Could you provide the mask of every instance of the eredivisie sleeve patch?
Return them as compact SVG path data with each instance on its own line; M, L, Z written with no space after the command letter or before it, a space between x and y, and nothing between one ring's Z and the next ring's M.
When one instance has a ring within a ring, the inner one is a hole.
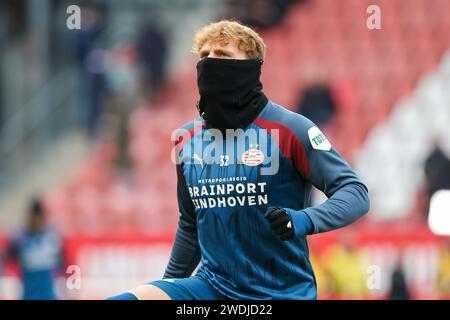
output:
M319 150L330 151L331 149L331 145L329 141L321 131L317 126L310 128L308 131L308 136L313 149Z

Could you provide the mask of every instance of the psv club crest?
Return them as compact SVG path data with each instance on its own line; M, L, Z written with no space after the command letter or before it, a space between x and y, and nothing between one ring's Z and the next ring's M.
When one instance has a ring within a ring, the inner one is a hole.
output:
M257 149L249 149L242 154L242 163L249 166L256 166L264 162L265 157L263 152Z

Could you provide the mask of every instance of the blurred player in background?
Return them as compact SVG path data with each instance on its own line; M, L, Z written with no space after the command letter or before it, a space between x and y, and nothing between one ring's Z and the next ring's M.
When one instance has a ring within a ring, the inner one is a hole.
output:
M25 300L53 300L57 298L55 291L55 276L63 269L62 248L61 241L59 237L47 224L44 207L39 199L34 199L31 203L29 208L27 225L23 231L13 238L0 260L0 264L4 265L8 260L12 259L18 262L20 269L22 284L22 298Z
M270 101L262 91L260 76L265 54L265 44L258 34L251 29L234 21L221 21L202 28L195 36L193 50L200 59L197 65L197 80L200 97L198 108L200 117L182 127L178 133L177 147L178 199L181 216L170 260L163 279L143 285L112 299L317 299L317 290L315 277L310 263L306 235L338 229L353 222L369 211L369 201L367 189L347 163L337 152L316 125L306 118ZM308 207L312 185L327 194L328 200L321 205ZM205 149L214 145L219 151L218 158L209 158ZM250 136L249 140L239 141L237 132ZM267 167L274 160L279 160L279 167ZM201 265L196 275L191 276L200 261ZM250 138L253 132L260 138ZM228 152L242 149L246 152ZM217 138L221 134L226 139Z

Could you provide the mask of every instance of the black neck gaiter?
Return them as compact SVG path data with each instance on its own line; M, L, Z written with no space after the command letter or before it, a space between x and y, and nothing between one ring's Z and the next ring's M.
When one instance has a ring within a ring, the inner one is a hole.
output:
M260 60L244 60L224 59L206 58L198 62L197 67L197 82L199 90L200 98L198 105L199 113L206 121L207 128L219 129L223 133L228 129L232 129L245 128L253 121L268 102L267 98L262 91L262 84L260 81L261 67L262 63Z

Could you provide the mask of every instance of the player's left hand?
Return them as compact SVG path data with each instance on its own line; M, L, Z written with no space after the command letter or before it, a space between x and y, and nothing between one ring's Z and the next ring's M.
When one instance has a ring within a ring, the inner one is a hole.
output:
M293 225L291 218L287 211L282 208L274 207L269 207L266 212L264 216L268 221L272 230L279 239L285 241L294 238L294 234Z

